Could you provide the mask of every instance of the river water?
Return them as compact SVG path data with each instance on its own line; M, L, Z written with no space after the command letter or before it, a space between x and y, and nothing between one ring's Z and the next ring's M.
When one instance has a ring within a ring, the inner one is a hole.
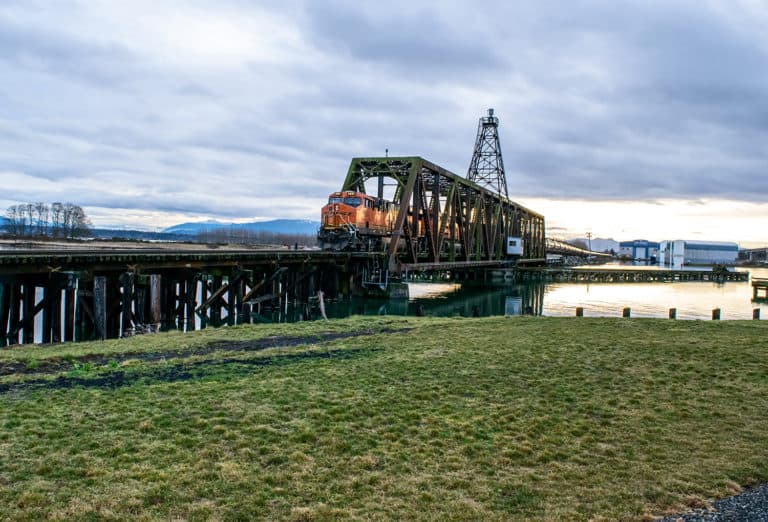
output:
M354 314L375 314L449 316L492 316L528 314L550 316L574 316L577 307L582 307L586 317L621 317L623 308L630 307L632 317L666 318L670 308L677 308L677 319L711 319L713 309L720 308L722 320L752 319L753 308L760 308L761 318L768 319L768 302L752 301L751 282L737 282L717 283L707 282L601 283L526 282L519 284L504 284L488 287L465 286L447 283L409 283L409 299L394 300L354 299L350 302L327 303L327 312L330 317L343 317ZM740 269L750 271L751 277L768 278L768 268Z

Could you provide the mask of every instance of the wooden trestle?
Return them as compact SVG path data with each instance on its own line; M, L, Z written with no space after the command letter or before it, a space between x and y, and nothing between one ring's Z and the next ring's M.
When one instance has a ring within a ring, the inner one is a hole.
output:
M753 296L753 300L768 300L768 279L764 278L753 278L752 281ZM758 293L762 290L763 294L761 297Z
M113 338L159 329L192 330L210 325L235 324L261 318L283 319L291 303L291 311L307 318L312 312L308 304L321 290L328 298L349 297L359 284L375 256L363 253L287 251L190 251L182 252L129 250L102 252L18 252L0 255L0 346L41 342L46 343Z
M699 281L724 282L729 281L747 281L749 277L749 272L731 271L726 272L706 270L634 270L630 268L626 269L584 269L580 268L568 269L550 268L546 269L519 269L519 276L523 279L540 279L569 282L599 282L603 283L624 282L638 282L642 283L655 282L676 282Z

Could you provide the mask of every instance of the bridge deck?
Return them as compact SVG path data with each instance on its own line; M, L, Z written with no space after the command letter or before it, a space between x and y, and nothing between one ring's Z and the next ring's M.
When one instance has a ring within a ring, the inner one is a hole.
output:
M750 278L748 272L733 271L725 272L701 270L643 270L623 269L548 268L534 270L522 268L521 273L524 277L544 278L559 281L582 282L671 282L704 281L722 282L729 281L746 281Z
M768 278L753 278L751 283L753 290L753 299L768 300ZM759 296L759 292L761 289L764 293L763 297Z
M159 248L155 249L90 250L52 250L48 251L34 250L23 251L15 250L0 253L0 275L39 273L46 273L55 271L102 270L122 269L127 266L145 269L168 268L205 268L231 266L242 264L260 263L273 261L280 264L321 263L338 263L353 259L361 260L374 258L378 254L366 253L293 250L219 250L209 249L173 251Z

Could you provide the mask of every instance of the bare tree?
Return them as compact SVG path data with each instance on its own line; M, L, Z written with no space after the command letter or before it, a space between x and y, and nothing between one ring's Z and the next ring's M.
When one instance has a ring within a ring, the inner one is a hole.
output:
M87 216L83 209L78 205L72 205L72 209L69 238L88 237L93 234L91 230L92 226L91 220Z
M33 202L29 202L24 204L26 221L27 221L25 228L25 235L30 236L34 235L35 230L34 227L35 222L34 218L35 214L35 206Z
M8 220L7 229L10 234L21 237L39 235L50 235L54 237L64 237L69 238L90 236L92 232L92 224L82 207L69 202L65 203L56 202L51 205L42 202L11 205L6 211L6 216Z
M37 202L34 204L36 216L37 235L42 236L48 234L49 219L50 213L50 208L47 203L43 202Z
M10 205L6 211L6 217L8 220L7 228L9 233L14 236L18 236L22 234L23 228L22 218L19 212L20 210L19 205Z
M63 236L63 206L61 202L55 202L51 204L50 216L51 214L51 237L59 237Z

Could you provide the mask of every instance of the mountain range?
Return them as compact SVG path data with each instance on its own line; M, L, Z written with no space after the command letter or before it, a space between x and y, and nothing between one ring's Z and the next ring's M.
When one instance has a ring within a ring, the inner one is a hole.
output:
M170 234L194 236L202 232L206 232L224 228L232 230L255 232L266 232L280 234L293 234L313 236L317 233L320 223L319 221L308 220L304 219L274 219L276 220L242 223L235 223L212 220L200 222L189 222L175 225L166 228L161 232Z

